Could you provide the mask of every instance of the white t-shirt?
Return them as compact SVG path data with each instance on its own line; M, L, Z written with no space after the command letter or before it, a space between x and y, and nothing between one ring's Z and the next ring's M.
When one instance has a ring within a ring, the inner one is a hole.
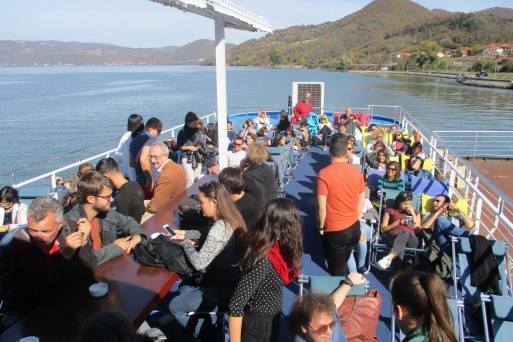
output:
M231 167L239 167L241 162L246 156L246 151L242 150L241 150L237 152L231 151L228 154L228 166Z

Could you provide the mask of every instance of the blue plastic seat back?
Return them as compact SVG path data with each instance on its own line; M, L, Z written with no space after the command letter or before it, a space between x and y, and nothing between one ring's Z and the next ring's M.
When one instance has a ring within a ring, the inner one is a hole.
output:
M472 256L472 252L470 244L470 239L467 237L460 237L459 241L458 250L460 275L460 279L462 287L462 293L464 304L477 304L480 300L480 291L478 288L471 285L471 276L470 274L471 270L469 266ZM500 288L503 296L507 296L507 282L505 272L505 253L506 253L503 242L494 240L489 240L492 250L497 262L500 276Z
M340 282L347 278L340 276L309 276L310 280L310 291L316 293L325 294L329 294L333 292L336 288L340 286ZM352 288L348 295L365 295L365 285L357 285Z
M423 179L412 175L411 182L411 190L415 192L424 193L428 195L433 197L442 194L448 194L448 190L449 186L447 181L440 181Z
M388 190L382 190L386 199L386 207L389 208L393 208L396 197L403 191L397 190L390 190L386 189ZM412 207L416 210L420 212L421 211L421 207L420 194L416 192L411 192L412 200Z
M495 341L509 341L513 340L513 298L503 296L491 295L491 319L493 335Z
M377 186L378 180L385 175L385 171L381 171L376 169L370 168L368 168L367 171L368 176L367 180L367 184L369 187L373 187L376 188Z

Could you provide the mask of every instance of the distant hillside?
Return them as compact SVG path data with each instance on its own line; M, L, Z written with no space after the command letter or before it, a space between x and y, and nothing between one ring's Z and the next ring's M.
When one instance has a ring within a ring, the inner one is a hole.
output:
M157 65L170 64L196 64L214 55L215 51L214 42L209 40L199 40L181 47L169 46L161 48L128 48L108 44L92 43L46 41L0 41L0 65L32 66L37 65L101 65L124 64L153 64ZM234 45L227 44L227 51Z
M492 42L513 42L513 20L488 14L475 14L453 13L437 9L431 11L412 1L406 0L375 0L360 10L339 20L318 25L296 26L281 30L276 30L274 34L269 34L258 40L249 40L228 52L228 62L233 65L291 65L326 68L337 68L340 64L341 58L345 56L358 63L380 64L392 61L396 52L411 52L427 41L435 41L444 48L448 49L466 45L485 44Z
M495 8L490 8L476 13L493 15L500 17L513 19L513 10L512 8L498 7L493 7Z

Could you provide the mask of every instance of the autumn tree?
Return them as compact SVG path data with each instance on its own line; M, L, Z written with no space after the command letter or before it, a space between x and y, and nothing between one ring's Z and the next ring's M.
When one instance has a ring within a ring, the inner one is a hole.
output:
M420 47L420 51L417 51L412 54L411 59L415 61L419 67L424 67L422 66L433 64L438 58L437 53L442 49L435 41L431 41L427 42Z

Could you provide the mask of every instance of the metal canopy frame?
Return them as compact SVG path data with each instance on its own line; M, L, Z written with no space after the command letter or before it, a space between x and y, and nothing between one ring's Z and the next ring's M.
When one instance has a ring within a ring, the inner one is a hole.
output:
M217 93L217 109L218 131L223 132L227 131L227 103L226 80L226 61L225 38L225 27L241 30L254 32L259 31L272 33L272 26L265 18L258 16L247 10L227 0L151 0L151 1L179 9L185 12L190 12L215 20L216 85ZM219 165L221 170L227 166L228 140L226 134L218 134L219 142Z

